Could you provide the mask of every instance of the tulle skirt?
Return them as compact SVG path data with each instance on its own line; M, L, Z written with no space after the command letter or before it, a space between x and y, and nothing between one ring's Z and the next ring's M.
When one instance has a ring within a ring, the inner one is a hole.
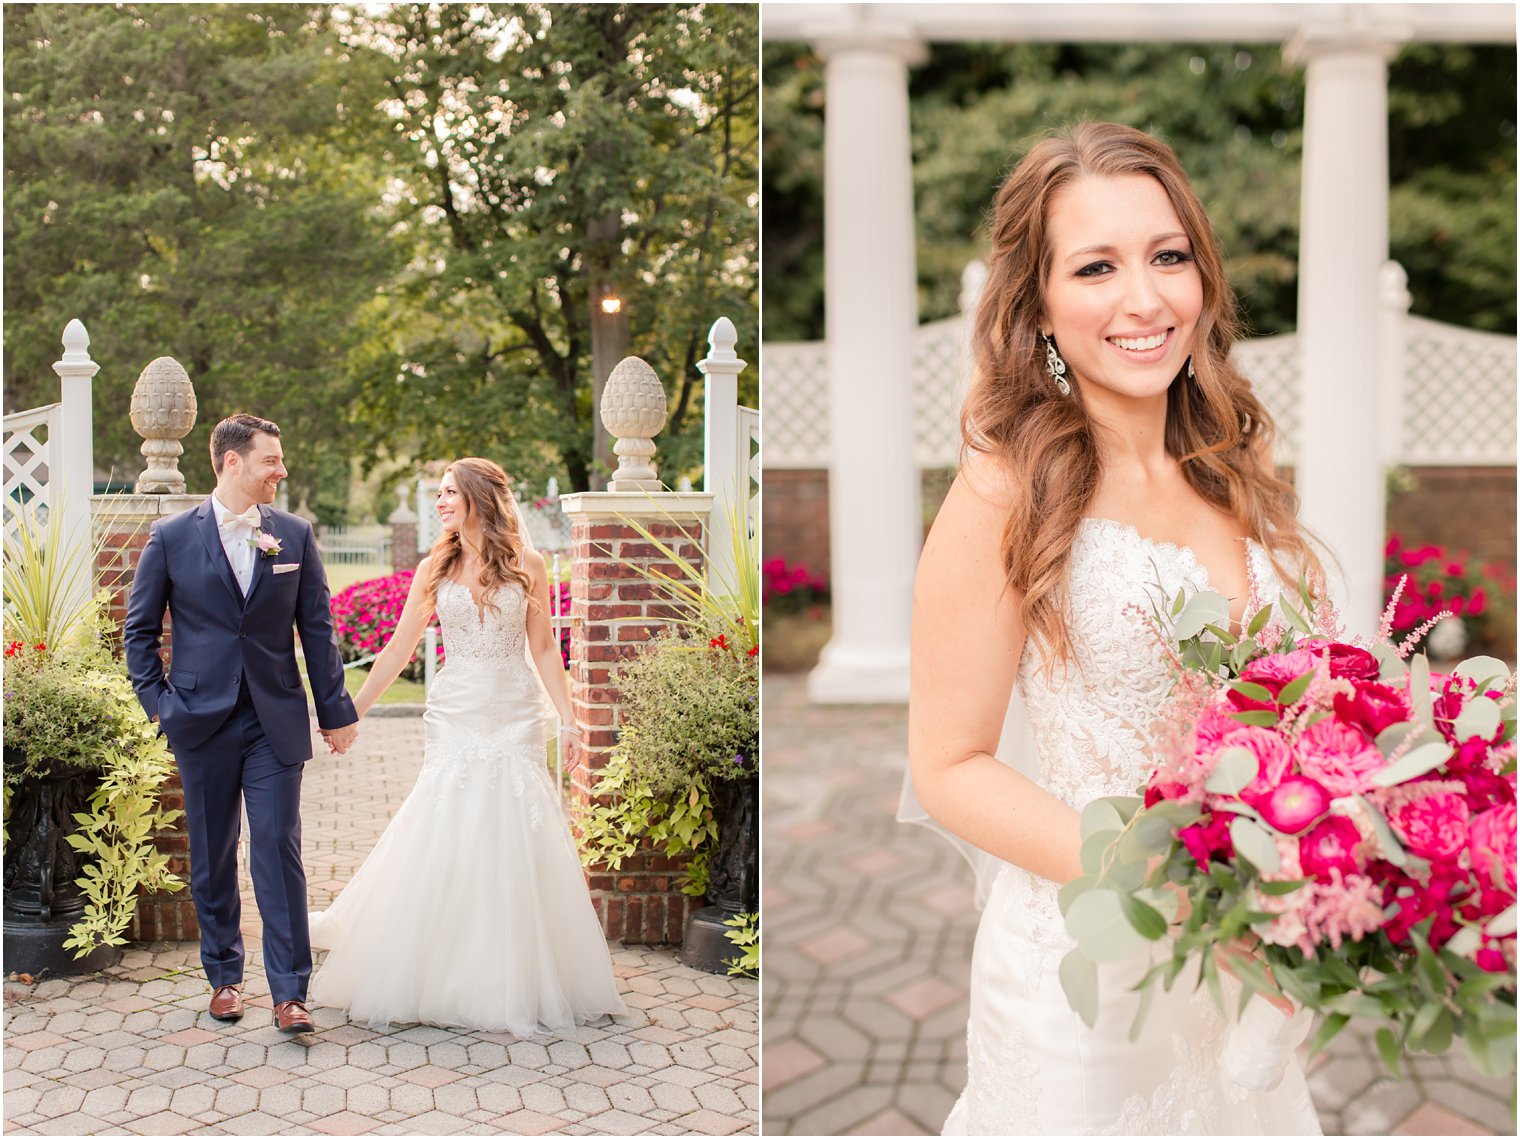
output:
M533 1035L627 1011L614 980L609 952L589 896L578 857L545 761L546 736L536 680L517 662L452 662L437 675L425 715L427 757L416 784L359 870L327 911L311 914L312 944L330 952L309 986L312 1003L348 1009L352 1021L378 1027L399 1023L422 1023Z

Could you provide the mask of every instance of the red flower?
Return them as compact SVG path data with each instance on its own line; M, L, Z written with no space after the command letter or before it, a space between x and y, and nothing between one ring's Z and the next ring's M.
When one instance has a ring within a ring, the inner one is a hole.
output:
M1337 870L1344 876L1358 871L1359 867L1355 852L1357 845L1362 841L1360 833L1353 822L1343 816L1332 816L1323 820L1299 839L1300 860L1303 870L1317 879L1330 880L1331 870Z
M1208 872L1211 856L1224 860L1234 856L1234 848L1229 828L1231 816L1220 811L1211 815L1207 823L1189 825L1178 830L1178 837L1190 854L1194 857L1202 871Z
M1393 724L1407 721L1411 715L1406 694L1387 685L1373 682L1355 683L1355 695L1337 694L1334 699L1334 708L1338 721L1361 728L1372 738Z
M728 649L728 644L725 635L720 634L719 636L710 639L709 648L715 648Z
M756 657L760 650L758 645L749 648L747 656L751 657Z

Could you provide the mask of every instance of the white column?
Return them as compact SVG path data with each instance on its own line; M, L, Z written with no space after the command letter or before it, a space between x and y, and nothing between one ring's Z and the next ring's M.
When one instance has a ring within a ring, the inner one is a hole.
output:
M1328 546L1339 563L1343 594L1343 616L1351 632L1371 633L1382 609L1382 554L1385 517L1384 450L1381 434L1379 272L1387 258L1388 194L1386 66L1396 35L1371 33L1354 10L1343 25L1305 27L1285 48L1285 59L1307 66L1301 212L1298 321L1302 384L1302 424L1296 474L1304 521Z
M809 680L809 697L823 703L900 702L907 699L912 586L921 537L920 477L914 457L909 355L917 320L914 224L907 82L907 66L923 58L922 44L907 30L874 24L870 29L819 29L812 38L827 63L825 161L825 278L832 450L829 485L833 634Z
M709 354L697 365L704 375L704 491L715 495L714 508L707 534L708 575L718 591L737 587L739 581L732 522L746 518L748 491L748 453L740 454L737 378L747 365L736 353L737 330L729 318L721 316L709 330Z
M81 543L81 550L88 550L92 540L91 501L93 490L93 442L92 381L100 366L88 354L89 336L82 322L77 317L68 323L62 335L63 355L52 367L61 380L61 432L49 440L50 464L49 476L51 508L62 510L64 541ZM83 602L93 587L94 568L75 581L70 604Z

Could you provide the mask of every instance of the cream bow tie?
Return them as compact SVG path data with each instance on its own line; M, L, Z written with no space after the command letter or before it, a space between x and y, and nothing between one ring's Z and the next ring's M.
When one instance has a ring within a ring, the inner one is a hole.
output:
M256 504L240 514L229 512L224 516L221 525L224 529L240 525L244 525L255 530L259 528L262 520Z

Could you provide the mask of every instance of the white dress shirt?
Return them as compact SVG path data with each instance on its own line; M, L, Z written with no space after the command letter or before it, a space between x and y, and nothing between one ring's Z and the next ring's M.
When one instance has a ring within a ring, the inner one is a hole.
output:
M218 499L214 492L211 497L221 543L242 594L246 597L251 584L255 561L255 551L249 540L255 536L255 530L244 524L223 525L224 519L234 513Z

